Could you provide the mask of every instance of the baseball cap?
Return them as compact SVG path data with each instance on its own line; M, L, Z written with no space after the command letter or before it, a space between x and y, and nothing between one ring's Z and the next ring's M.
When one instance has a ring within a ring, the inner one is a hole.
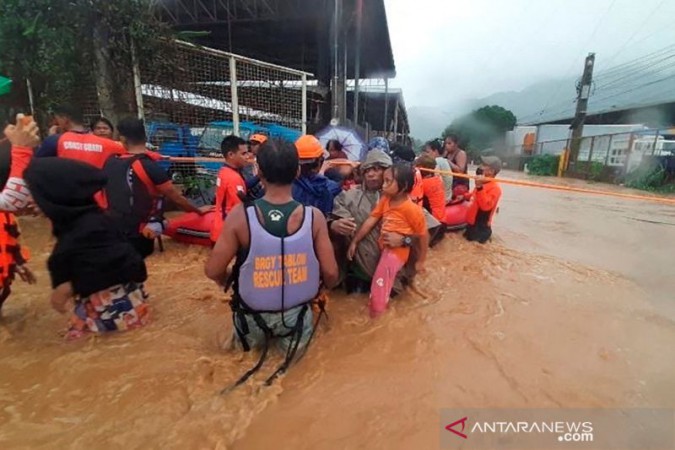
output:
M489 166L495 173L495 174L499 172L501 170L502 166L502 162L501 162L500 158L499 158L495 156L482 156L480 161L484 164Z
M391 157L384 152L377 149L375 149L368 152L366 159L361 165L361 170L366 170L370 168L375 166L379 166L387 168L392 166L392 161Z
M262 134L254 134L250 137L249 142L256 142L260 144L264 144L268 139L268 137Z
M324 156L324 151L323 147L319 141L315 136L311 135L304 135L299 138L295 143L298 154L299 160L314 160Z

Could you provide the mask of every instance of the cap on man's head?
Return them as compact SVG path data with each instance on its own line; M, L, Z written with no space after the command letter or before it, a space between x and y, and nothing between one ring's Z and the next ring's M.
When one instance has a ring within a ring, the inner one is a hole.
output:
M303 162L307 162L315 160L324 156L324 149L319 140L314 135L303 135L295 143L299 159Z
M384 152L378 149L375 149L367 153L366 159L361 165L361 170L366 170L373 167L378 166L385 168L391 167L393 163L391 157Z
M253 134L248 141L252 143L263 144L268 140L268 137L262 134Z
M499 158L495 156L482 156L481 158L481 162L486 165L490 167L494 172L496 175L501 170L502 166L502 162L501 162L500 158Z

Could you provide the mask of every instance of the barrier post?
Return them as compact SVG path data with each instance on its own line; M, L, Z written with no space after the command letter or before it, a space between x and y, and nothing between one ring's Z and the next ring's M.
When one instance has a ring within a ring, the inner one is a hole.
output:
M307 133L307 75L303 73L301 77L302 89L302 111L301 116L302 114L301 120L302 124L301 125L302 133L303 135Z
M230 65L230 76L231 98L231 102L233 129L233 135L239 136L240 132L239 127L240 124L239 119L239 113L238 90L237 81L236 64L236 60L234 56L230 56L229 67Z

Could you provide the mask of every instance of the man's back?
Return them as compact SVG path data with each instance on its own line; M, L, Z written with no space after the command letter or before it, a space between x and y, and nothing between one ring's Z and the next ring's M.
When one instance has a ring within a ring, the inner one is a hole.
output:
M36 151L35 156L40 157L56 156L76 160L90 164L100 169L102 168L109 157L115 154L123 154L127 152L122 145L118 142L96 136L87 132L69 131L62 134L51 136L44 141L40 148Z
M108 178L108 183L105 190L106 194L107 206L111 213L120 223L124 232L131 235L140 232L141 225L148 222L153 214L159 211L158 196L159 198L158 187L170 182L168 175L158 164L141 154L135 155L116 156L108 159L103 169Z
M247 254L241 266L237 287L238 292L244 302L253 310L274 311L287 310L316 298L320 284L320 265L314 246L314 219L318 213L312 208L306 208L295 202L284 204L272 204L261 198L251 206L246 207L248 230L248 244Z

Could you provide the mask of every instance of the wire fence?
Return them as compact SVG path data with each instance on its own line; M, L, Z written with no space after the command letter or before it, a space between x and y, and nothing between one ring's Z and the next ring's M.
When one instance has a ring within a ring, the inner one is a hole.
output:
M167 44L172 47L165 52L169 56L161 64L150 66L139 63L136 85L136 99L139 117L145 118L149 142L154 149L167 156L183 158L222 158L220 147L224 137L233 133L248 141L253 134L261 134L275 138L293 141L307 130L307 87L311 74L210 48L200 47L184 42L175 41ZM211 162L199 164L189 159L164 163L176 182L203 184L217 172L222 164Z
M159 67L144 67L141 62L140 75L143 108L142 116L159 118L166 117L176 123L184 123L194 127L204 126L213 121L231 121L236 130L243 121L260 125L273 124L303 131L307 121L307 82L311 74L218 50L178 41L173 41L170 62Z
M592 172L608 171L614 174L626 174L638 168L646 157L675 156L675 135L672 129L649 129L644 130L584 137L580 140L577 159L570 166L567 174L571 176L588 175ZM544 155L560 156L566 150L570 149L573 141L569 138L509 146L503 150L506 160L510 161L512 166L519 165L515 168L523 169L529 158Z

